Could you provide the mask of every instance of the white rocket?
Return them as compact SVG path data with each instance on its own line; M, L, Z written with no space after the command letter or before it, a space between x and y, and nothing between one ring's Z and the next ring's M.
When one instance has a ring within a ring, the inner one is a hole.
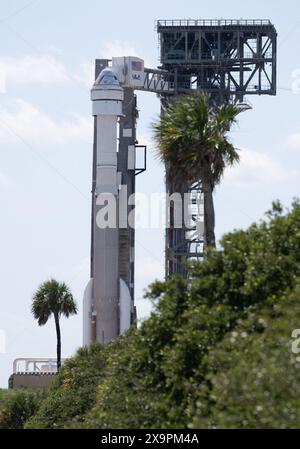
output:
M120 254L119 239L119 202L124 200L122 181L122 173L118 171L118 142L117 129L118 119L122 116L124 93L122 85L133 89L143 86L144 80L144 61L135 57L121 57L112 59L112 66L102 70L91 89L91 97L96 126L96 133L94 140L96 148L95 160L96 170L96 185L93 189L93 219L92 260L92 277L88 283L84 293L83 308L83 344L88 345L94 340L104 345L115 339L131 326L134 298L131 298L128 284L120 278L119 261ZM135 168L130 161L132 145L128 145L128 170L134 170ZM106 212L108 212L108 226L102 225L105 220ZM128 203L125 206L128 213Z
M116 75L110 68L102 70L91 91L91 99L93 103L93 114L96 118L96 185L94 201L94 243L93 248L94 276L89 282L85 290L83 311L84 315L83 320L84 345L96 340L104 345L118 336L120 332L126 330L119 327L130 328L130 294L129 299L127 318L124 325L124 316L122 326L120 326L120 285L118 259L119 255L118 210L118 200L119 186L117 168L117 120L122 114L123 90ZM111 213L109 226L105 228L100 223L101 212L108 200L114 209ZM123 295L123 302L128 303L128 294Z

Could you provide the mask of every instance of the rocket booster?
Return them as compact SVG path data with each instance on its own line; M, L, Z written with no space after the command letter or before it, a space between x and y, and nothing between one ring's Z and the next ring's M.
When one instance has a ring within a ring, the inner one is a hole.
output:
M92 226L94 234L93 250L93 272L84 294L83 316L84 346L95 340L104 345L113 340L119 335L120 329L120 284L118 260L119 256L118 207L118 198L117 147L117 125L118 117L122 115L123 90L114 72L107 67L100 74L96 80L91 91L91 95L93 115L96 120L96 185L92 197L94 213ZM103 227L98 220L109 201L113 208L111 216L112 221L108 227Z

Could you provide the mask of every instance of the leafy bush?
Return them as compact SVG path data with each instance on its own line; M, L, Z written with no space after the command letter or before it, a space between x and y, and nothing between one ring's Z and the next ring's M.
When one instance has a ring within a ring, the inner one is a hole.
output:
M300 327L300 282L298 287L285 302L261 311L253 310L246 319L224 338L220 344L205 357L205 362L209 368L207 371L206 380L197 390L191 413L191 428L300 428L300 361L291 350L291 338L292 330Z
M0 429L19 429L23 428L25 422L36 412L43 397L43 392L39 391L21 390L0 390Z
M102 371L104 367L103 348L99 345L95 344L90 346L90 348L83 348L79 349L75 357L71 358L65 362L59 374L51 386L46 399L42 404L35 416L29 420L26 426L28 428L52 428L73 427L72 422L80 422L86 412L94 403L96 399L96 388L101 379Z
M154 313L138 329L133 329L105 348L96 345L82 350L64 366L48 396L34 417L28 422L28 427L149 428L214 427L293 427L299 425L299 407L297 402L299 374L289 351L290 337L300 318L298 310L300 269L300 204L295 200L290 211L284 214L280 203L274 203L266 221L253 225L246 231L235 231L224 236L221 242L222 250L213 252L203 263L196 263L191 267L192 279L187 281L177 275L165 282L155 282L146 295L155 305ZM267 413L270 406L274 412Z

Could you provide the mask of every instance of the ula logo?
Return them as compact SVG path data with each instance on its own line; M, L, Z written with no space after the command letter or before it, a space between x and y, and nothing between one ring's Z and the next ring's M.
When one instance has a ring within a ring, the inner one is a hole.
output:
M137 80L141 80L141 75L139 74L132 74L132 79Z

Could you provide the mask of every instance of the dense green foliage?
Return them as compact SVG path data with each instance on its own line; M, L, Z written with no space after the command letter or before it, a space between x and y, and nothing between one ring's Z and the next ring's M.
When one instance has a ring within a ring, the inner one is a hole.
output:
M263 311L250 313L248 319L244 321L206 356L205 361L210 368L207 378L208 382L199 388L191 413L193 417L191 427L200 428L293 428L300 428L300 364L295 354L291 354L291 331L300 327L300 284L296 291L283 303Z
M27 427L160 428L199 427L300 427L300 365L291 350L291 335L293 330L300 327L300 204L295 201L291 210L284 215L280 204L275 203L266 221L253 225L246 231L235 231L224 236L221 242L222 249L214 252L203 262L192 267L193 279L188 282L177 276L168 281L154 283L146 296L155 303L154 313L137 329L133 330L105 348L95 345L88 349L83 349L64 365L56 381L35 416L27 423Z
M44 393L40 391L20 390L0 390L0 429L19 429L23 428L24 424L37 410L44 395Z
M68 359L63 366L59 375L55 380L50 388L47 400L44 401L37 415L28 424L28 426L39 427L53 428L72 427L72 423L79 424L82 420L84 415L96 401L96 388L103 376L104 360L102 346L92 344L90 348L83 348L78 350L76 357Z

